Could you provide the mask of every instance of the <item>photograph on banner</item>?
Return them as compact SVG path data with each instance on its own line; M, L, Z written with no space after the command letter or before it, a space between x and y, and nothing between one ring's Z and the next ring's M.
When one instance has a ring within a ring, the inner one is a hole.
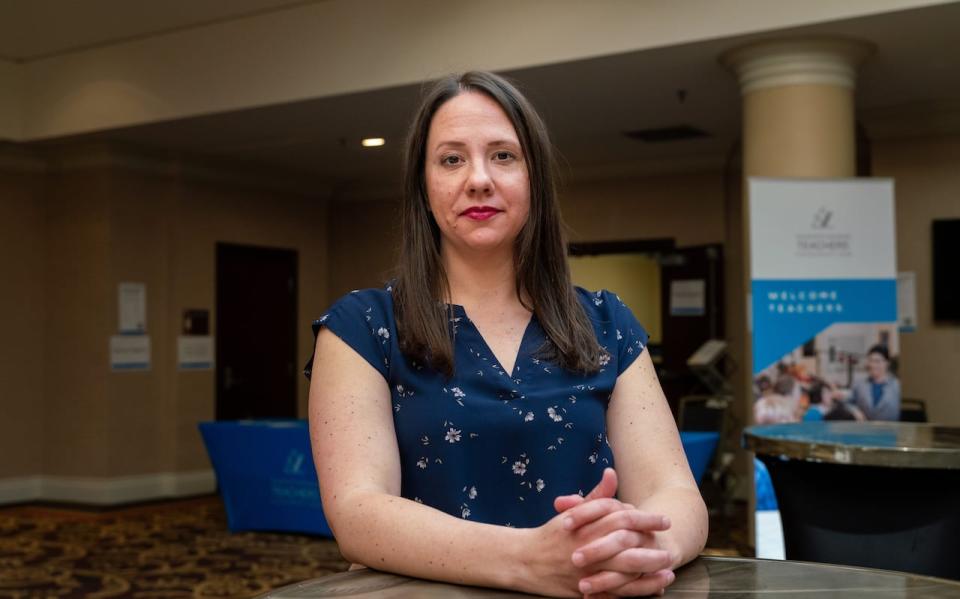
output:
M750 178L751 240L751 308L753 336L753 419L758 425L807 420L899 420L901 390L896 368L900 354L893 207L893 181L886 179L799 180Z
M899 416L900 385L895 373L899 354L899 340L896 323L839 323L831 326L760 371L754 378L754 419L757 424L826 420L897 420Z

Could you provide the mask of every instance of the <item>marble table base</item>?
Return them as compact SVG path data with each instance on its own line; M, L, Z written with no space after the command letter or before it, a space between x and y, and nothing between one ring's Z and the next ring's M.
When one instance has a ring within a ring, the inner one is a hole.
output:
M907 572L960 580L960 470L881 467L822 463L758 455L769 470L779 504L787 559L851 565Z

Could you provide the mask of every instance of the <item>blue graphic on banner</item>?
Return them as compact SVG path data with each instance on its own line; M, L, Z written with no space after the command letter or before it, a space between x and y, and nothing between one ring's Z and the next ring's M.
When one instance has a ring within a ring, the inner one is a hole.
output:
M755 375L814 337L833 323L893 322L897 321L896 279L813 280L752 280L752 310L754 334L753 359L753 371Z

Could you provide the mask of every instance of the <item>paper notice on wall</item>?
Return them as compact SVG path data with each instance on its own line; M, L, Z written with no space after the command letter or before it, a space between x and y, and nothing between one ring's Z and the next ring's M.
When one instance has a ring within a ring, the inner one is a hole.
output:
M118 284L118 325L120 333L142 333L146 331L146 288L145 283L123 282Z
M898 272L897 281L898 323L900 332L912 332L916 330L917 322L916 299L916 276L915 272Z
M703 316L705 312L705 282L702 278L694 280L677 280L671 281L670 290L670 316Z
M214 350L213 337L209 336L200 336L192 335L178 337L178 369L185 370L207 370L212 369L214 361Z
M146 335L115 335L110 338L110 363L112 371L145 371L150 370L151 364L150 336Z

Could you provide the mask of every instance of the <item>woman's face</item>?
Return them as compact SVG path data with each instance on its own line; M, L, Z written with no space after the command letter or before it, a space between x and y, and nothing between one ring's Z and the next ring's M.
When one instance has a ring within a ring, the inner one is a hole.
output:
M867 368L870 379L879 380L886 376L888 369L888 362L881 354L874 352L876 353L870 353L867 358Z
M497 103L483 93L465 92L450 99L437 110L430 125L425 152L425 180L430 209L441 232L442 243L446 249L471 253L510 249L526 222L530 209L529 175L516 131L507 116Z

